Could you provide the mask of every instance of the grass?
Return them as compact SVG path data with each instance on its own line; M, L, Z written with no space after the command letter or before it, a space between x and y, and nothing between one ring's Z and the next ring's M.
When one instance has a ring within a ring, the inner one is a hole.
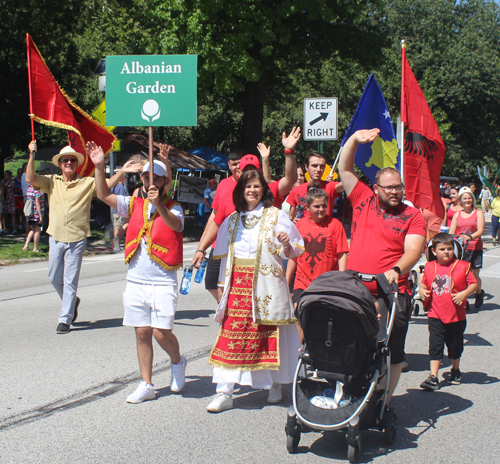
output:
M38 253L34 253L31 251L33 247L33 242L30 243L30 250L26 251L23 250L24 242L17 239L0 237L0 261L11 260L17 261L23 258L29 258L40 257L47 258L49 248L47 244L43 243L39 243L38 247L40 251Z

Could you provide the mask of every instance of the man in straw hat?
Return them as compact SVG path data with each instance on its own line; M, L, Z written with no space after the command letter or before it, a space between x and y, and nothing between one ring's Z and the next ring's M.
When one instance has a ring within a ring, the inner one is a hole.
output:
M90 210L92 198L97 195L94 177L80 177L75 170L84 162L84 155L75 151L72 147L66 146L52 158L52 163L61 169L61 175L35 175L34 168L34 155L37 150L36 141L32 141L28 146L30 154L26 172L26 180L36 189L48 194L49 210L49 226L46 232L50 235L49 244L49 278L62 301L62 305L56 333L65 334L70 331L70 326L76 321L80 300L77 295L78 284L82 260L87 242L87 237L91 235L90 228ZM109 185L114 186L123 175L125 171L117 174L110 180ZM131 172L138 170L135 165Z

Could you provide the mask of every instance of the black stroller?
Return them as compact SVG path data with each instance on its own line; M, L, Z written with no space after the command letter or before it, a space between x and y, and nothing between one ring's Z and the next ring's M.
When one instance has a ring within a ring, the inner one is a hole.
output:
M395 311L400 309L397 299L397 285L390 286L384 275L376 276L345 272L331 271L320 276L303 292L296 311L297 318L304 332L304 338L293 382L293 405L289 407L286 427L287 449L290 453L296 453L302 433L314 430L326 431L347 429L348 459L353 463L357 458L361 447L360 430L374 428L384 432L384 439L387 444L393 444L397 429L397 411L386 407L387 387L381 391L375 387L383 377L389 378L390 368L390 351L387 346L394 321ZM375 281L392 302L389 318L385 313L379 323L375 304L371 295L361 280Z

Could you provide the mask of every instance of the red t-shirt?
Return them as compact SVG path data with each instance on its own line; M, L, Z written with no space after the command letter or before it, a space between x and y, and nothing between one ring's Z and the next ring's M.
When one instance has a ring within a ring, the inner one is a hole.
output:
M283 197L279 195L279 183L281 182L281 178L279 181L271 183L268 184L270 189L274 196L274 202L273 206L274 206L280 209L287 196Z
M231 190L227 189L224 197L219 198L219 208L212 207L218 211L214 219L215 222L220 226L226 218L235 211L235 207L233 201L233 193L236 183L234 183ZM286 197L279 196L279 181L269 184L268 184L270 189L274 196L274 202L273 206L280 208ZM213 203L215 205L215 197Z
M320 223L313 222L310 217L306 217L300 220L295 224L304 240L305 248L305 252L297 258L294 259L297 265L294 289L306 289L315 278L326 272L339 269L337 255L340 253L345 253L349 251L346 235L343 226L338 220L327 215Z
M464 290L470 285L478 282L470 270L470 264L462 261L457 263L462 265L453 267L458 260L454 260L447 265L442 265L435 261L427 262L421 282L431 291L431 296L428 305L428 317L439 319L445 324L461 321L466 319L466 309L465 300L463 305L455 305L452 299L452 293L458 293ZM434 280L429 283L428 274L434 276ZM464 268L466 270L464 276Z
M292 189L288 196L287 201L291 206L296 208L298 204L305 207L306 203L306 195L310 184L306 182ZM336 198L340 196L340 194L336 192L336 187L340 182L333 182L319 181L321 188L326 191L328 198L328 206L327 213L331 215ZM310 214L304 209L305 217Z
M229 197L229 201L232 205L232 194L235 187L237 183L232 176L221 181L218 186L213 200L212 207L213 209L218 211L221 207L221 204L226 202Z
M403 203L393 210L387 211L381 208L373 191L359 180L348 198L351 202L353 210L350 250L348 258L347 269L367 274L378 274L390 270L399 260L404 253L404 243L406 235L418 235L426 237L426 224L423 216L417 208L411 207ZM408 274L400 276L398 281L400 292L409 292ZM377 294L376 282L365 283L372 294Z

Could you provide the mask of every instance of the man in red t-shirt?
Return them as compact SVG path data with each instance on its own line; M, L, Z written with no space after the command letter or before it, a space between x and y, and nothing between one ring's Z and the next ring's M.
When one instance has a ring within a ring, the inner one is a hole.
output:
M243 154L239 151L238 165L234 169L231 165L231 153L229 156L230 160L229 165L233 176L221 182L216 192L212 206L213 210L192 261L193 265L198 268L201 263L207 248L214 244L219 227L226 218L236 210L233 201L233 191L242 171L247 167L261 169L260 162L256 156L249 154ZM275 204L281 204L296 181L297 170L295 156L295 146L300 138L300 127L294 127L288 137L284 131L282 142L285 149L285 177L279 181L269 185L275 199ZM220 260L212 260L213 249L210 254L205 280L205 288L217 299L217 283L219 272Z
M286 201L291 205L289 215L291 220L295 222L300 219L305 215L302 211L305 211L306 201L306 196L310 182L316 182L320 184L321 188L327 192L328 198L328 205L327 214L331 215L335 200L343 190L342 182L329 182L321 180L326 166L326 159L323 154L314 152L309 154L306 159L305 167L309 174L309 183L304 183L292 189ZM296 213L299 209L299 214Z
M348 245L346 235L342 224L336 219L327 214L327 208L328 200L326 192L318 187L311 188L307 193L306 208L310 215L296 222L296 226L304 240L305 252L297 258L289 261L287 267L287 278L290 283L292 275L296 270L296 275L294 283L294 302L297 304L303 291L308 288L310 284L315 278L324 273L333 270L346 271Z
M409 294L408 273L420 258L424 247L426 233L425 220L418 209L402 204L404 188L399 171L393 168L383 168L376 174L374 192L361 182L354 172L354 158L358 144L373 142L379 133L379 129L357 131L348 140L342 149L339 161L339 171L341 179L353 209L350 250L347 265L347 269L369 274L384 273L390 283L394 282L399 283L400 301L403 311L397 312L393 329L389 343L391 350L391 366L389 383L388 400L392 395L398 382L404 357L404 346L409 320ZM389 302L379 294L379 303L382 307ZM376 285L367 285L372 294L377 294Z

